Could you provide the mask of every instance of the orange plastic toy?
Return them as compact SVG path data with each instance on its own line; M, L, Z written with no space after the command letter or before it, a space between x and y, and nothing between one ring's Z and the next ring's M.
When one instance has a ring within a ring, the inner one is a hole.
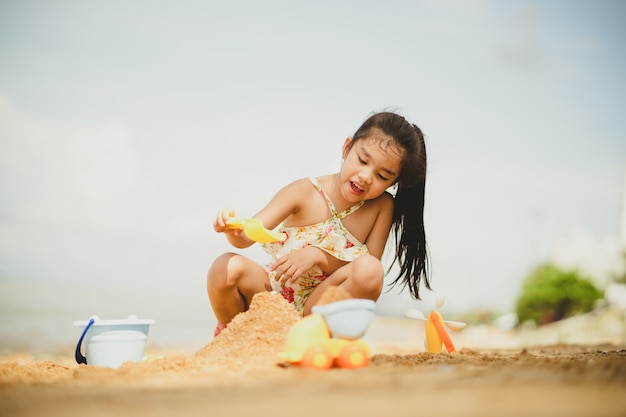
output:
M429 352L434 353L440 353L442 350L442 344L444 345L449 353L455 353L456 351L454 344L443 326L443 319L439 312L432 310L426 322L426 344Z
M418 319L426 321L426 335L425 346L428 351L432 353L441 353L444 345L448 353L457 353L456 349L450 337L445 328L446 327L451 330L458 331L462 330L467 323L451 321L444 321L440 313L436 310L432 310L427 318L418 310L411 310L406 313L407 317ZM444 298L438 295L436 305L437 309L441 308L444 302Z
M285 348L279 355L279 361L286 364L321 370L337 367L351 369L364 367L369 364L371 352L368 344L359 339L368 327L373 312L374 302L370 300L361 300L353 299L333 303L323 306L325 310L318 314L314 307L313 313L301 319L291 327ZM344 337L333 337L330 328L337 328L337 334ZM325 315L332 309L328 316Z

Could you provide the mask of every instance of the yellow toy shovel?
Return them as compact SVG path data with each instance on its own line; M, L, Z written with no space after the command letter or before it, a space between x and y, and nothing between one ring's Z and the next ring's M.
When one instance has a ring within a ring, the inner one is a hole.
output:
M227 222L227 227L235 229L242 229L245 235L252 240L261 243L284 242L287 238L287 234L283 232L276 232L265 229L262 222L256 219L237 217L230 217Z

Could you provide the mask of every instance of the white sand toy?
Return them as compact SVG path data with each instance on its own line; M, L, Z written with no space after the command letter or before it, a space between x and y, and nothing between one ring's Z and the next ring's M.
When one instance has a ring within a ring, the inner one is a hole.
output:
M74 322L74 326L84 327L76 348L75 357L77 363L98 366L117 368L127 361L140 362L142 361L150 324L156 323L151 319L140 319L132 315L124 320L101 320L96 316L92 316L89 321L80 321ZM85 357L81 352L81 346L85 340Z
M353 340L361 338L371 323L375 306L375 302L368 299L349 299L322 305L317 305L312 307L312 313L321 315L326 322L332 337Z

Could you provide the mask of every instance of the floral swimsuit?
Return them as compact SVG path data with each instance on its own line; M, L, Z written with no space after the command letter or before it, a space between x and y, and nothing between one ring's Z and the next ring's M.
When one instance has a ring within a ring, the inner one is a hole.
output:
M325 199L332 216L323 222L307 226L295 227L285 227L281 225L278 230L287 233L288 237L284 242L266 243L262 245L264 250L276 261L280 257L305 247L312 246L322 249L336 258L345 261L352 261L361 255L369 253L367 246L356 239L341 223L342 219L360 208L364 204L364 200L339 213L330 199L326 194L316 178L308 178ZM268 267L269 280L273 290L282 294L284 298L292 304L296 310L302 312L306 301L313 290L327 277L317 265L306 272L291 284L282 284L275 280L276 272L269 270L270 263Z

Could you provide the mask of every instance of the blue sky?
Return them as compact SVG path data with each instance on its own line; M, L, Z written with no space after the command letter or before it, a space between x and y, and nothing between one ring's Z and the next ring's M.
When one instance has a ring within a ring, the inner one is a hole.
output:
M430 157L426 216L434 287L446 295L449 308L510 308L530 267L578 246L571 241L581 236L593 243L586 253L569 253L570 258L585 257L618 238L626 156L626 53L624 49L626 5L619 1L464 1L318 2L298 7L291 2L133 1L25 1L0 1L0 277L10 279L127 287L150 285L154 292L204 295L204 276L213 258L230 247L209 226L215 211L231 205L243 214L253 214L282 186L299 177L331 173L339 169L341 144L372 111L392 109L406 116L425 130ZM258 249L247 252L262 261L266 258ZM406 305L397 302L388 294L382 304Z

